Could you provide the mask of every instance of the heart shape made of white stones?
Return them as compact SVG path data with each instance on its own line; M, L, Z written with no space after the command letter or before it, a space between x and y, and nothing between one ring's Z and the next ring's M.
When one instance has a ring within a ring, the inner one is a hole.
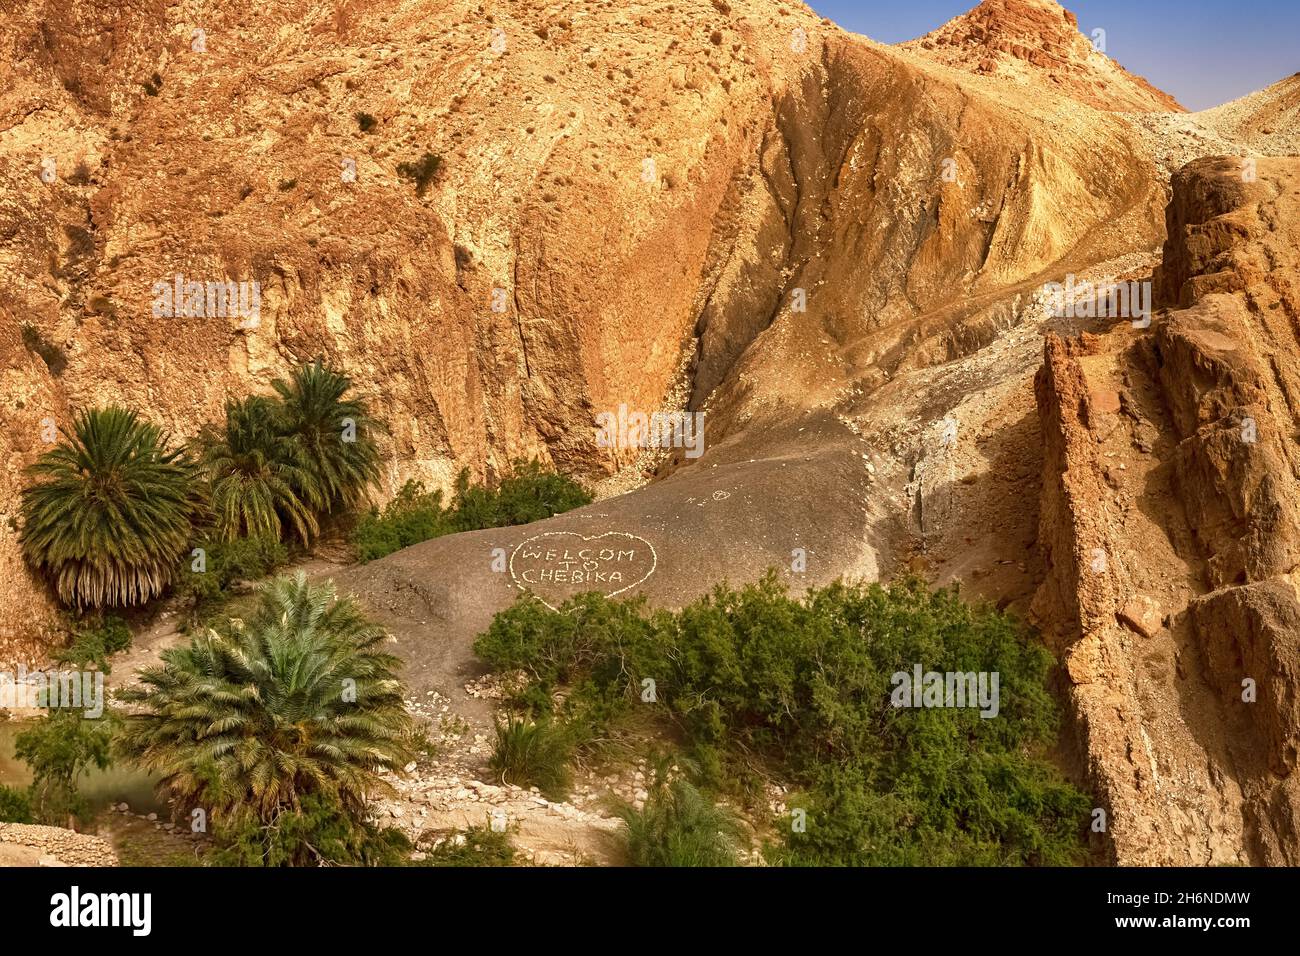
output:
M544 588L550 593L559 588L566 597L587 591L599 591L609 597L628 591L647 580L657 567L657 554L651 542L635 534L611 531L596 535L585 535L575 532L546 532L529 538L518 544L510 556L509 569L514 586L533 592L548 608L556 609L538 590Z

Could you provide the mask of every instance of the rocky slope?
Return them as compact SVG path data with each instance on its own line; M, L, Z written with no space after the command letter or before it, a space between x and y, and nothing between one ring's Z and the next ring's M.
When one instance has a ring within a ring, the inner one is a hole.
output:
M1296 73L1266 88L1217 107L1199 112L1198 118L1222 132L1242 142L1250 152L1268 155L1294 155L1300 152L1300 73Z
M393 425L386 492L412 476L443 484L462 464L488 475L517 455L537 455L593 477L631 462L636 452L596 446L593 415L621 404L653 412L683 380L693 408L707 410L710 444L814 408L822 410L901 366L951 358L994 334L987 310L1002 291L1069 257L1094 260L1159 238L1155 180L1121 121L1051 97L964 87L956 75L821 23L804 8L756 0L734 3L517 5L498 15L461 1L342 6L298 1L265 5L225 2L178 8L22 3L0 26L0 47L16 68L0 96L0 266L0 344L4 351L0 550L0 631L15 653L35 653L50 606L17 557L15 514L22 469L77 406L126 401L182 437L218 414L227 395L263 389L294 362L323 352L352 371ZM156 285L183 280L260 283L258 315L154 315ZM428 151L444 158L438 180L422 195L397 170Z
M7 823L0 823L0 867L116 866L117 859L110 845L101 838L57 827Z

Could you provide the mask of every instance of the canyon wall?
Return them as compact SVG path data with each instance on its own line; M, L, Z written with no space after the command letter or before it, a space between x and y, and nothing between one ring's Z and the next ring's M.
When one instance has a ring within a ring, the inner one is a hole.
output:
M1120 325L1101 335L1048 339L1037 391L1046 448L1040 530L1049 568L1034 608L1041 620L1054 622L1090 767L1113 812L1110 840L1119 863L1297 863L1297 733L1300 729L1297 566L1300 530L1296 484L1300 290L1296 287L1300 159L1261 159L1245 176L1240 158L1195 161L1176 174L1167 215L1168 238L1156 277L1160 298L1169 308L1147 330Z

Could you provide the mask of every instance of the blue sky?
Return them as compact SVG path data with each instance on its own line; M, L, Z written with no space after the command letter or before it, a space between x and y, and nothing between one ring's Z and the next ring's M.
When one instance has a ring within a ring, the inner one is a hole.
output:
M1189 109L1206 109L1266 86L1300 70L1300 0L1066 0L1064 5L1078 16L1080 29L1087 35L1097 26L1106 30L1108 56L1172 94ZM977 0L806 0L814 10L845 28L888 44L916 38L977 5Z

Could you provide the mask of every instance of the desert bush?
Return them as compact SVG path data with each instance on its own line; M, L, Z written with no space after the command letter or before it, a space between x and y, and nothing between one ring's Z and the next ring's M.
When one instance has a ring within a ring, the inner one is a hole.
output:
M966 604L954 590L932 590L913 578L890 586L833 584L792 599L771 572L761 581L737 590L723 586L679 611L647 614L639 602L616 602L592 593L572 599L554 611L526 598L499 614L474 647L496 669L522 669L533 678L532 701L550 700L556 687L567 686L562 715L580 712L585 720L614 720L639 703L641 680L654 679L660 712L683 734L708 783L718 787L756 786L755 764L804 788L807 830L796 833L788 820L777 821L784 838L769 854L784 864L876 864L925 862L1029 864L1074 862L1081 856L1088 803L1042 756L1055 740L1058 712L1046 688L1050 657L1014 620L987 606ZM1001 708L996 719L985 719L973 708L897 708L891 705L892 675L921 663L926 671L998 672Z
M364 562L376 559L412 545L456 530L449 511L442 506L442 491L427 492L421 482L408 481L394 499L381 511L374 509L362 516L353 532L352 541L358 561Z
M630 865L644 867L722 867L740 865L739 850L742 828L734 814L716 805L683 776L669 778L661 772L655 774L647 789L648 796L642 809L623 804L617 811L625 826L624 838L627 861Z
M367 112L359 111L354 116L358 124L359 128L363 133L367 133L374 129L377 124L377 118Z
M88 669L93 666L106 674L111 672L110 656L130 648L132 641L132 636L129 628L121 618L109 615L75 623L72 630L72 639L69 646L55 653L55 660L62 665L70 665L79 669Z
M631 675L623 672L619 657L644 665L657 657L654 625L640 600L612 601L594 592L575 596L565 603L561 614L536 601L523 598L494 617L487 631L476 640L475 652L498 671L525 671L535 689L527 699L545 710L559 685L569 685L575 692L568 697L603 701L616 710L622 702L634 698Z
M592 495L573 479L546 469L538 461L515 461L509 472L493 488L471 484L467 468L459 474L455 484L454 520L458 530L467 531L527 524L591 503Z
M975 750L954 760L957 739L945 749L913 754L907 767L873 768L862 762L817 765L804 794L787 797L787 805L803 809L807 819L802 833L793 829L789 818L777 821L783 840L767 849L768 859L775 864L805 866L935 866L1076 865L1083 860L1082 830L1092 803L1062 779L1045 760L1021 754ZM907 827L905 839L898 832L901 820Z
M400 177L410 180L415 186L417 196L423 196L427 190L428 186L434 182L442 166L442 157L426 151L417 161L398 163L397 172Z
M509 714L505 720L496 723L496 742L490 765L503 782L522 787L536 786L541 794L551 800L565 800L572 784L572 772L569 762L574 747L570 729L547 718L528 720Z
M425 853L424 859L414 864L419 866L438 867L500 867L517 865L518 853L511 841L509 833L505 831L494 831L489 824L469 827L464 833L450 838Z
M203 551L203 571L195 570L195 559L192 552L183 557L177 578L176 593L193 602L194 614L198 619L230 597L236 585L242 582L253 582L273 574L288 562L288 550L279 540L267 537L251 537L225 541L201 538L197 547Z
M11 787L0 785L0 823L9 823L30 824L34 822L34 818L30 798L27 792Z
M208 859L212 865L265 867L337 865L348 866L393 866L405 863L413 846L400 830L380 827L371 821L358 818L326 793L306 794L295 808L280 807L266 821L248 816L215 828L213 836L216 844Z
M547 470L536 461L516 461L510 472L493 487L471 483L468 469L463 469L457 477L452 505L444 508L441 491L427 492L421 482L408 481L401 491L382 511L373 508L361 518L353 532L352 541L359 561L372 560L428 539L451 533L517 525L543 519L592 502L591 494L573 479Z

